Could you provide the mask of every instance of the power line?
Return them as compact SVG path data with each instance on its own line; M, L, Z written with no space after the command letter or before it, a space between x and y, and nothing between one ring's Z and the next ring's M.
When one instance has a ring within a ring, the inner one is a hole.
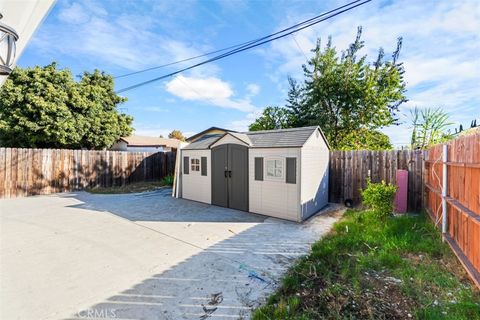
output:
M221 52L250 45L269 38L295 28L331 13L339 10L356 3L363 1L364 0L356 0L344 5L337 8L321 14L309 19L296 24L287 28L278 31L272 34L265 36L252 40L220 49L199 55L192 57L168 63L161 65L140 70L120 75L113 78L121 78L141 73L150 71L185 62L189 61Z
M209 101L213 104L215 105L217 103L210 98L205 96L188 84L187 81L183 80L182 77L178 77L175 79L177 79L181 82L187 87L199 96L204 98L205 99Z
M342 13L353 9L369 2L373 0L365 0L359 3L356 1L352 2L348 5L345 5L336 9L329 11L331 14L323 18L316 20L301 27L295 29L291 31L272 38L268 36L263 38L267 38L266 40L242 46L236 49L232 50L228 52L212 58L193 65L168 74L158 77L124 88L117 91L117 93L121 93L127 91L143 86L147 84L161 80L183 72L203 65L214 61L219 60L234 54L245 51L250 49L273 41L287 36L302 30L311 26L332 18ZM353 3L357 3L356 5L350 6L349 5ZM339 8L344 8L343 10L338 11ZM305 23L303 22L297 25L302 25ZM314 18L307 20L310 21ZM345 7L349 6L348 8Z
M304 56L307 61L308 59L308 58L305 52L304 51L300 46L296 39L295 35L293 34L291 35L296 45L301 52Z
M137 74L158 69L188 61L196 59L210 55L224 51L231 49L250 43L250 42L251 41L235 45L217 50L203 54L188 58L172 62L158 66L148 68L137 71L132 72L117 76L113 77L116 79L117 78L121 78L126 77Z

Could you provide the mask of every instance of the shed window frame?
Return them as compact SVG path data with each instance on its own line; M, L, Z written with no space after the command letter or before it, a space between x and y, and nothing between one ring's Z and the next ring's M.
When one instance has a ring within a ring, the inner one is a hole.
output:
M190 160L190 172L193 173L200 173L200 166L201 168L200 162L200 158L198 157L191 157Z
M264 180L273 181L283 182L285 179L285 158L283 157L266 157L264 160ZM268 168L272 166L272 161L273 163L273 169L274 175L269 174L270 169Z

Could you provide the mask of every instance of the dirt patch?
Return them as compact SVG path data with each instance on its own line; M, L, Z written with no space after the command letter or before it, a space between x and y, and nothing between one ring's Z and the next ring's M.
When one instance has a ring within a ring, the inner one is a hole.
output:
M384 274L372 271L364 273L359 282L359 286L340 278L333 284L328 284L318 281L314 288L302 290L298 295L301 299L302 303L302 309L313 315L314 314L320 315L325 314L343 316L348 315L349 318L356 319L412 319L414 310L417 306L416 302L404 296L399 287L401 280Z
M99 187L89 188L85 190L90 193L97 194L118 194L135 193L151 191L154 191L159 189L169 187L165 185L163 181L149 181L145 182L141 182L128 184L123 186L105 187Z

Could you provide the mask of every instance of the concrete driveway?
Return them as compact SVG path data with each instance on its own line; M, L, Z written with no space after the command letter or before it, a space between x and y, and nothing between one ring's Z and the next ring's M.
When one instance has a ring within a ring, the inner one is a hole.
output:
M123 195L93 195L83 192L0 200L0 319L168 319L228 319L249 318L252 309L274 290L280 277L296 258L308 252L310 245L329 230L339 215L322 213L302 224L294 223L171 197L169 188L153 192Z

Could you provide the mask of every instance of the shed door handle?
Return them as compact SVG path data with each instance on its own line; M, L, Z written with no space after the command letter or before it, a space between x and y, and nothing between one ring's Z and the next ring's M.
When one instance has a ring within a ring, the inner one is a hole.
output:
M232 171L228 171L229 172L229 176L231 179L232 175Z
M225 169L224 174L225 178L228 178L228 171L226 170Z

